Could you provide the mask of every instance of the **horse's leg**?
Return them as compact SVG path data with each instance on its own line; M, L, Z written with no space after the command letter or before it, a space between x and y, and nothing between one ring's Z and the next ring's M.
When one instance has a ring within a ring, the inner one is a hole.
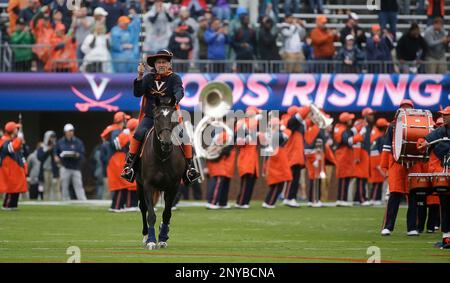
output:
M172 213L171 209L174 202L175 197L178 191L178 187L174 187L176 188L169 189L164 193L164 197L165 205L162 218L163 218L162 222L159 228L158 245L161 249L167 247L167 241L169 238L168 234L169 232L169 226Z
M156 221L156 215L154 210L153 195L156 189L149 185L144 187L147 189L144 193L146 205L147 205L147 218L148 232L146 244L146 248L150 250L156 249L156 235L154 226Z
M146 244L148 232L147 217L147 207L146 202L144 196L142 185L141 186L138 182L137 195L138 193L139 204L139 208L141 213L142 219L142 230L143 240L143 244Z

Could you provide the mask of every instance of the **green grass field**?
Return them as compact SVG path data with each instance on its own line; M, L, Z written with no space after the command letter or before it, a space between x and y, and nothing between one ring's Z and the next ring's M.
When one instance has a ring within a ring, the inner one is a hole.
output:
M142 244L140 213L108 213L106 207L81 205L61 206L21 205L19 211L0 211L0 262L66 262L69 257L65 252L69 246L78 246L81 250L81 262L259 262L366 262L370 256L366 253L369 246L376 246L380 248L382 262L450 262L450 250L440 250L433 247L434 243L440 240L441 233L431 234L423 234L418 237L407 237L405 230L405 208L400 209L396 229L391 237L381 237L379 233L384 212L383 208L367 207L341 208L334 207L293 209L279 205L276 209L270 210L263 209L260 202L255 202L250 210L229 210L209 211L202 207L182 207L173 212L168 250L144 251ZM162 209L156 212L160 223Z

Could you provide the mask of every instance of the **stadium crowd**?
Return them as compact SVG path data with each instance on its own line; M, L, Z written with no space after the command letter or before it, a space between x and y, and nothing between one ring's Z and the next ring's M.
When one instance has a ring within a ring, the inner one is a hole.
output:
M343 29L339 30L327 27L329 20L323 7L323 0L291 1L266 0L260 1L234 0L194 0L152 1L118 0L83 1L81 9L69 10L65 1L54 1L44 7L39 0L10 0L8 5L9 23L7 31L3 33L2 40L11 44L14 55L14 71L77 72L133 72L135 64L140 60L140 47L144 53L151 54L165 47L174 52L175 59L185 60L175 66L177 71L188 72L193 65L187 60L215 60L210 63L199 63L196 70L214 72L249 72L254 70L249 60L280 61L274 70L289 72L333 72L350 73L357 72L446 73L448 66L445 56L450 40L444 28L443 21L445 15L444 0L428 0L425 11L425 0L418 1L417 14L427 15L427 28L423 31L416 22L412 22L409 29L397 39L397 18L399 14L409 14L410 1L380 0L381 9L378 13L378 21L368 31L358 27L359 15L347 9L340 9L335 13L348 15ZM317 14L315 21L316 27L310 30L305 27L306 20L296 17L300 11ZM220 62L226 60L237 60L243 62L230 66ZM344 8L347 1L339 0ZM141 35L141 12L143 22ZM236 9L232 8L232 4L238 5ZM264 71L264 65L259 68Z

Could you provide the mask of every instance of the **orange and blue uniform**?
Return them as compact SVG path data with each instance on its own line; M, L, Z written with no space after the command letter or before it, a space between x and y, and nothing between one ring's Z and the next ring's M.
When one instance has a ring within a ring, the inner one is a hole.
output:
M327 138L325 134L325 130L321 129L310 120L306 120L305 143L305 162L309 180L308 202L319 202L321 197L321 186L322 184L321 179L326 178L321 174L325 172L326 161L336 166L336 158L330 147L326 142ZM317 194L315 197L314 189L317 184Z
M335 153L336 163L336 176L338 180L338 188L337 201L347 201L348 197L349 184L351 180L354 176L354 152L352 148L354 140L354 134L351 130L351 126L349 124L355 116L347 112L342 112L339 117L339 123L336 124L334 128L333 138L335 147L336 147Z
M240 187L236 202L237 207L241 207L245 205L249 205L252 195L255 183L260 174L259 170L259 160L257 140L258 138L257 134L258 120L256 114L262 112L255 107L250 107L246 110L248 117L238 120L236 127L236 146L239 150L239 154L237 160L237 164L238 174L241 178Z
M266 174L266 181L269 187L268 193L266 194L265 203L270 206L274 206L277 200L278 195L282 192L282 190L287 188L288 183L292 181L292 175L288 160L288 153L285 145L292 132L281 122L276 118L272 118L270 122L271 126L280 126L278 131L269 130L272 131L271 136L265 137L266 141L274 150L272 155L268 158L265 166Z
M27 191L26 171L27 171L25 160L21 150L22 148L22 140L19 138L12 138L11 133L15 127L19 127L20 125L10 121L5 127L5 133L0 140L0 193L6 193L4 200L3 207L7 209L16 208L18 204L19 194Z
M299 186L300 184L301 171L305 166L304 143L304 137L306 125L305 120L309 112L309 107L301 107L291 106L287 112L285 124L292 133L285 146L288 153L288 160L291 170L293 179L289 187L285 191L284 198L288 200L296 200Z
M385 174L382 170L380 165L381 161L381 155L383 147L384 141L384 133L383 129L387 127L390 124L383 118L379 118L376 123L376 127L373 127L370 138L371 147L370 154L370 176L368 181L372 184L371 201L381 201L382 195L382 190L383 184L386 178Z
M217 159L213 160L207 160L206 164L208 169L208 176L209 174L208 184L207 199L209 204L214 205L218 205L222 207L227 207L229 188L231 179L234 175L236 153L235 149L233 145L229 145L222 150L221 155ZM227 133L223 131L219 133L213 138L217 141L221 139L223 142L218 144L223 144L227 139Z
M127 145L129 142L129 135L123 132L123 128L124 120L130 117L122 112L116 112L114 119L114 124L110 125L102 132L101 137L104 142L103 146L104 150L103 151L106 156L102 157L105 159L107 167L106 173L108 182L108 190L113 193L112 200L111 209L124 209L125 207L127 196L127 192L128 188L136 188L136 182L130 183L120 177L120 173L124 165L126 157Z

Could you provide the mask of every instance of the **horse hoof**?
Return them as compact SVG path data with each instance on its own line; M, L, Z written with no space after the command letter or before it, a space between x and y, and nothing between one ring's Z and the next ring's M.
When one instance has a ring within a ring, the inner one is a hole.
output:
M167 248L168 245L167 242L159 242L158 245L158 247L162 249Z
M148 236L149 235L145 235L143 238L142 243L144 246L145 247L147 242Z
M157 248L157 247L156 243L152 242L150 242L146 244L146 249L151 250L156 250Z

